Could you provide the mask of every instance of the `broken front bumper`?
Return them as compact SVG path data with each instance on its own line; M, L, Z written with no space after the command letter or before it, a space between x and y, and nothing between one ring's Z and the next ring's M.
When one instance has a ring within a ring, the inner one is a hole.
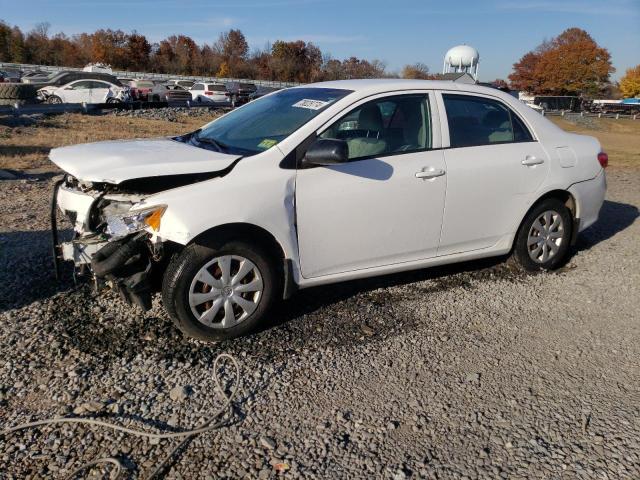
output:
M146 310L151 309L151 290L149 275L152 265L151 253L147 245L147 232L137 233L116 241L108 239L105 235L86 231L92 206L95 198L83 193L64 188L64 179L55 183L52 197L50 213L52 240L52 249L56 279L60 279L60 261L72 261L75 268L82 272L91 271L97 288L106 285L118 291L121 297L128 303L137 305ZM69 219L74 227L74 240L60 243L57 222L57 213L60 209Z

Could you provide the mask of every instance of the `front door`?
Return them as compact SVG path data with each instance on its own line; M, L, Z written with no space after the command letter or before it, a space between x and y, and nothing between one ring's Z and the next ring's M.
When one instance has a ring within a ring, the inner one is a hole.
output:
M440 233L446 185L445 165L442 150L432 150L431 119L428 96L424 94L406 94L379 98L357 106L321 134L321 138L337 138L347 141L350 162L328 167L321 166L298 170L296 185L297 226L302 274L306 278L310 278L428 258L436 255Z

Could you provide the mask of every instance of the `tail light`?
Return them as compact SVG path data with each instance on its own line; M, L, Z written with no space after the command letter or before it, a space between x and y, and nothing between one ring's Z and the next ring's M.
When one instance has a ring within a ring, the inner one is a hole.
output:
M607 168L608 164L608 154L604 152L600 152L597 157L598 160L602 168Z

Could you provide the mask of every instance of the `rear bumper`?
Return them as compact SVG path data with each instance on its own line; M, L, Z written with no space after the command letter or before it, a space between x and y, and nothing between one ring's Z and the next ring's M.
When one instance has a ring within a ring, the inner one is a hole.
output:
M568 190L572 194L576 201L576 215L578 222L578 231L582 231L594 224L597 220L605 198L607 185L606 180L606 174L603 168L598 176L593 179L573 184Z

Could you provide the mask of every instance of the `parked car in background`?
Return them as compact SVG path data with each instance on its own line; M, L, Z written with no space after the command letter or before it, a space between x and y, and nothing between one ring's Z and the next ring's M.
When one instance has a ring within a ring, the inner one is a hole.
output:
M193 102L204 103L210 103L220 105L231 105L231 97L225 85L216 83L196 83L189 89Z
M77 71L61 71L45 77L38 77L36 76L23 79L23 82L33 84L40 88L51 86L58 87L66 85L77 80L98 80L110 83L117 86L121 87L123 86L119 80L114 76L110 74L104 73Z
M130 93L132 100L147 101L150 93L154 87L154 83L152 80L140 79L133 79L127 84L130 88Z
M130 100L129 89L128 87L121 86L101 80L92 79L90 80L77 80L60 87L50 86L42 88L38 91L38 98L42 101L52 104L71 103L109 103L124 102Z
M227 90L231 98L231 105L234 107L242 105L250 101L250 97L257 89L256 85L252 83L240 82L230 82L226 84Z
M185 89L185 90L189 90L194 84L196 82L189 80L172 79L166 82L166 84L170 86L178 86Z
M50 74L49 73L39 70L32 70L25 72L22 77L23 79L27 78L38 77L36 76L42 77L46 77Z
M4 82L9 82L16 83L20 82L23 74L22 70L10 69L3 69L0 73L0 77L2 77Z
M174 85L169 86L164 84L155 84L148 96L148 101L159 102L184 102L191 101L192 97L189 91Z
M252 101L270 93L280 90L281 88L277 87L273 87L257 86L257 87L256 91L255 91L249 95L249 101Z
M510 95L493 88L443 81L385 79L334 81L284 89L231 112L190 133L172 138L108 141L53 149L49 158L67 174L54 193L59 211L68 216L76 230L74 240L59 246L60 256L91 272L97 284L118 289L122 297L147 309L151 307L151 293L162 283L163 306L184 334L207 340L222 340L245 334L265 324L273 303L303 288L469 260L511 254L527 270L551 270L562 266L581 232L596 222L605 197L607 157L597 139L564 131Z

